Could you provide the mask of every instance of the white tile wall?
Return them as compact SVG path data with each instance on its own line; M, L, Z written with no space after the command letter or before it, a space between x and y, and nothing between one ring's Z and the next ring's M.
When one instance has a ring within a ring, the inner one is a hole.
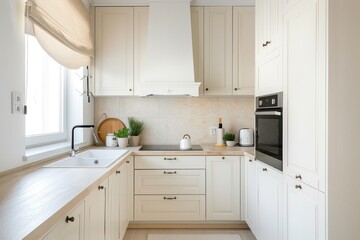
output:
M241 128L254 128L254 99L251 97L200 97L196 98L192 97L147 97L143 98L139 97L97 97L95 100L95 123L104 112L110 117L118 118L128 125L127 118L131 116L145 122L145 129L141 136L141 144L177 144L186 132L191 136L193 144L211 143L215 143L216 139L214 136L210 136L209 132L211 126L217 126L219 117L223 117L223 126L227 132L234 132L238 138L238 130Z

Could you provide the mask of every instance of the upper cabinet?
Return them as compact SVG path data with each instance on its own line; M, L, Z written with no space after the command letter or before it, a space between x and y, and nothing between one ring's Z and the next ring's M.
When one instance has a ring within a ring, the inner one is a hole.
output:
M205 7L204 32L205 35L204 40L205 51L204 49L204 81L205 95L232 95L232 7Z
M233 95L254 95L255 75L255 12L254 7L234 7L233 10L233 77L233 87L232 91Z
M193 44L193 50L195 81L201 83L199 90L199 95L253 95L255 78L255 15L254 7L191 7L191 21ZM96 7L95 24L95 67L94 92L96 96L125 96L140 95L139 89L144 79L148 28L149 7Z
M279 92L283 91L282 74L282 54L281 50L282 42L282 26L283 22L282 17L283 15L282 0L257 0L256 3L256 67L255 94L256 96Z
M95 40L96 44L95 53L95 89L94 94L97 96L116 96L123 95L128 96L133 95L134 69L134 57L133 46L134 42L133 15L134 8L130 7L96 7L95 34Z

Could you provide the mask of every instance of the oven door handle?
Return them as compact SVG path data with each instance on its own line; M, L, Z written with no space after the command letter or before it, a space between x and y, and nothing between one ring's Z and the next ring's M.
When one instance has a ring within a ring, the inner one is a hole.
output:
M269 115L281 116L282 114L281 112L277 111L263 111L259 112L255 112L255 115L259 116L263 115L264 116L271 116Z

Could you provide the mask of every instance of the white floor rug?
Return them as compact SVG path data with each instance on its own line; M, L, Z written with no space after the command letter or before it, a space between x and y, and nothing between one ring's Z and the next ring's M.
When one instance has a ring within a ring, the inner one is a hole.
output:
M147 240L241 240L240 236L236 234L149 234Z

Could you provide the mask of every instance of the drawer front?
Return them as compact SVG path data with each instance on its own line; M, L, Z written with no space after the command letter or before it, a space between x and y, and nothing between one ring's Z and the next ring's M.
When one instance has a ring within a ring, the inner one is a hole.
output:
M135 194L205 194L205 170L135 170Z
M205 156L136 156L135 159L135 169L205 169Z
M135 196L135 221L186 221L205 220L205 195L155 195L147 196L141 195L143 196Z

